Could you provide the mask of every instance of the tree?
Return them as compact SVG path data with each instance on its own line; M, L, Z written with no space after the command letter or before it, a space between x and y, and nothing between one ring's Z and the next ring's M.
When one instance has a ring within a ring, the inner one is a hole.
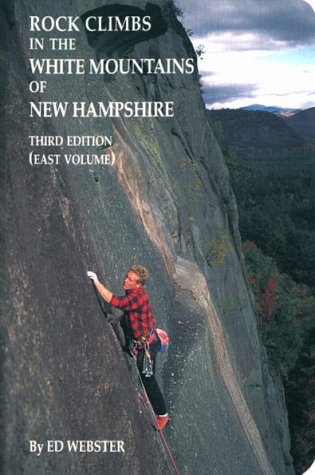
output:
M243 246L248 281L253 291L255 297L258 321L259 327L264 345L265 345L271 366L275 374L280 375L284 380L288 379L289 371L293 369L295 365L300 351L303 344L303 329L301 325L301 288L288 275L280 273L275 260L271 257L265 256L255 243L246 240Z

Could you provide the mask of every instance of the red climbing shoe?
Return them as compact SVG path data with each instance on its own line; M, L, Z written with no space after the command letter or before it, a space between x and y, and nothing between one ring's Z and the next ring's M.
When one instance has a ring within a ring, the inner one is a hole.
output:
M163 430L169 421L169 419L170 419L168 414L163 415L157 416L156 425L158 430Z

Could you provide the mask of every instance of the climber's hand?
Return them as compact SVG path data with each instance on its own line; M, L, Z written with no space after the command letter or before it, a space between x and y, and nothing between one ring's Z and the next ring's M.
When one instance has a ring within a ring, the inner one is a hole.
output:
M97 284L99 281L96 273L92 272L93 271L88 271L87 274L88 277L92 280L94 284Z

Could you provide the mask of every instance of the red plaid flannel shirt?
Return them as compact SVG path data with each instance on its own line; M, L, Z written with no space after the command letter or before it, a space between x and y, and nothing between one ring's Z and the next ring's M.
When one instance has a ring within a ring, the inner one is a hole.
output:
M124 318L130 330L131 336L136 339L143 335L148 334L155 326L155 318L152 312L152 307L145 289L141 287L126 292L126 296L119 296L113 295L110 304L124 311Z

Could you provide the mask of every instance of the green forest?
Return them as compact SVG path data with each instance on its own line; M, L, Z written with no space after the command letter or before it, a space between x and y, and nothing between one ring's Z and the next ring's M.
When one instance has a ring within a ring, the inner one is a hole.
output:
M232 186L238 203L240 232L242 238L248 282L255 297L258 325L263 343L267 351L270 369L275 380L281 380L284 385L289 418L292 448L291 452L297 474L301 474L315 458L314 445L315 424L310 414L314 405L315 371L315 204L315 143L302 137L283 119L269 112L234 110L209 111L210 125L220 145L230 172Z

